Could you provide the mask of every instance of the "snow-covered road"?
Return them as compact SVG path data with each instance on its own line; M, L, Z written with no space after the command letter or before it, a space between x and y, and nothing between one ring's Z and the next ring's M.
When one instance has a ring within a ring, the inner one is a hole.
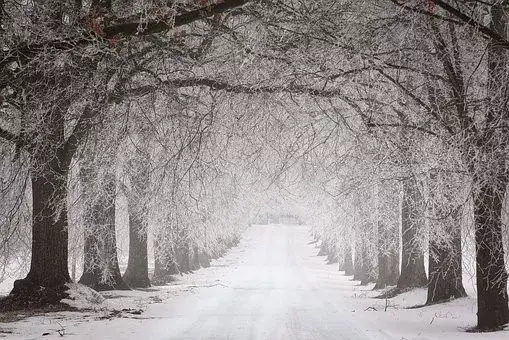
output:
M143 320L128 320L137 322L137 326L128 325L122 326L123 320L112 320L110 330L104 330L111 339L310 339L384 339L383 334L366 333L365 327L355 320L351 310L337 302L340 286L326 269L323 263L317 267L317 261L322 262L323 258L316 258L316 249L309 245L310 237L306 227L296 226L276 225L272 226L255 226L247 232L240 246L233 250L218 266L223 266L221 270L215 270L216 277L210 277L206 269L202 270L202 277L208 276L214 281L201 280L201 284L192 285L192 292L175 297L166 303L155 306L143 314Z
M437 340L444 339L465 340L489 339L493 340L506 339L509 331L489 333L466 333L465 329L475 325L476 302L471 291L469 297L424 308L406 309L426 301L426 288L410 291L388 301L372 298L381 292L372 291L373 285L360 286L337 270L336 265L326 265L323 257L315 256L318 251L312 243L307 226L272 225L268 226L255 226L247 230L239 246L230 250L226 256L212 262L212 266L181 277L170 285L143 291L126 291L104 292L108 300L100 305L99 310L91 312L66 312L50 313L0 325L0 337L19 340L46 339L122 340L133 339L149 340L192 339L311 339L380 339ZM130 313L142 308L143 314Z

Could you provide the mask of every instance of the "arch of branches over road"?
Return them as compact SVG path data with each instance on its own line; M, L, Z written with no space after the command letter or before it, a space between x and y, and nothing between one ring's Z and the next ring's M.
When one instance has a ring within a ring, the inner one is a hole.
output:
M257 192L250 197L259 199L263 188L301 183L298 188L280 190L311 193L315 203L307 215L313 217L325 252L364 283L375 280L379 288L396 284L398 289L428 286L428 304L466 295L462 286L462 235L472 226L475 237L475 257L479 330L497 330L509 321L504 243L504 207L508 181L508 39L509 1L389 0L294 1L248 0L126 2L121 0L2 2L0 16L2 53L0 68L2 173L8 180L2 182L2 237L2 250L23 236L22 226L30 225L31 260L26 278L16 281L10 296L1 303L5 308L54 304L64 297L71 278L68 260L84 255L82 282L97 289L148 285L147 239L154 236L155 266L161 283L174 273L191 270L235 243L240 232L225 221L225 209L238 211L239 226L255 216L242 193ZM128 215L131 256L126 273L121 277L115 245L116 210L123 199ZM424 268L424 251L429 251L428 278Z

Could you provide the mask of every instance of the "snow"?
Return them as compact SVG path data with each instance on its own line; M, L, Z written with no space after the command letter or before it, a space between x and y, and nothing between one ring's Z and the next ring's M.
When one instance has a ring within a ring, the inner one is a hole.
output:
M77 283L69 283L66 285L70 288L66 291L69 295L69 298L60 301L72 307L80 309L101 309L106 308L104 303L105 299L101 294L90 288L84 285Z
M388 300L372 298L381 292L371 291L372 285L360 286L337 270L337 265L327 265L323 257L316 257L318 251L312 243L307 227L290 225L271 225L267 226L254 226L246 232L241 243L223 258L211 262L213 266L182 277L170 285L141 291L115 291L103 293L104 301L79 285L70 285L74 302L97 307L85 312L61 312L29 317L19 321L0 325L0 337L4 335L10 339L59 339L63 338L76 339L327 339L410 339L416 340L447 339L508 339L509 331L490 333L466 333L465 328L475 326L476 300L470 297L430 307L406 309L425 302L426 293L424 289L414 290Z

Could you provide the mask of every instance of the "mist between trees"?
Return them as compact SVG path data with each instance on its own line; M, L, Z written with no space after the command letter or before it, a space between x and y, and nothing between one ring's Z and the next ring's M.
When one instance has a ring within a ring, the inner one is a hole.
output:
M428 287L427 305L465 296L462 280L463 255L475 262L479 330L496 330L509 321L506 260L508 241L506 192L509 179L508 42L509 0L462 1L438 0L346 0L299 1L295 0L149 1L95 0L18 2L2 0L0 16L1 33L0 114L1 189L0 212L2 276L27 274L1 303L2 310L53 305L66 296L66 283L75 280L99 290L139 288L170 281L173 275L203 267L237 243L245 226L260 219L262 211L294 215L313 227L315 237L322 239L322 252L363 283L376 282L376 289L396 285L389 295L415 287ZM120 272L116 235L129 235L129 255L125 273ZM156 268L149 276L149 258Z

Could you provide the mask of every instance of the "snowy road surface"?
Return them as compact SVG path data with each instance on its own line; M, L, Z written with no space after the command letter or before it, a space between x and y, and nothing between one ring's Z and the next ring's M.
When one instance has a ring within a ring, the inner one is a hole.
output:
M211 281L193 287L192 293L184 294L170 300L166 303L154 306L141 316L148 317L141 320L113 320L104 334L111 339L317 339L386 339L383 335L377 332L371 332L355 320L352 311L334 301L340 287L328 271L319 269L316 262L324 259L316 257L316 249L307 243L311 241L307 227L277 225L273 226L256 226L248 231L240 245L227 256L221 270L216 270L217 277L210 277ZM136 327L121 324L136 322ZM202 272L207 275L207 268Z
M309 245L310 237L306 227L276 225L278 226L257 226L248 232L240 247L234 251L235 260L225 274L209 287L199 288L193 295L181 296L166 311L162 311L163 319L141 321L137 335L131 334L132 338L171 339L373 339L373 334L367 336L360 326L353 319L352 313L339 304L331 303L331 297L338 288L326 273L316 269L316 249Z
M486 339L495 340L508 339L509 331L488 333L466 333L465 329L475 325L476 300L474 292L469 291L470 297L422 308L405 309L426 302L426 289L417 289L387 301L371 298L380 293L372 290L373 285L360 286L337 270L337 265L326 265L323 257L317 257L315 245L309 243L311 239L307 227L274 225L270 226L255 226L247 230L239 246L230 250L226 256L212 262L212 266L181 277L169 286L155 287L149 291L125 291L105 292L107 309L91 312L58 312L26 318L14 323L0 324L0 338L20 340L45 339L84 339L89 340L162 339L268 339L345 339L468 340ZM117 313L111 310L142 309L142 314L132 314L128 311Z
M107 340L112 339L159 339L163 340L178 339L265 339L269 340L286 339L393 339L364 318L363 310L358 310L345 300L370 288L360 287L353 293L352 283L338 271L336 265L325 265L323 257L316 257L318 250L312 245L308 227L284 225L254 226L247 230L239 246L231 249L225 257L213 262L211 268L202 269L190 275L185 276L171 286L161 287L149 293L139 291L106 293L113 297L107 301L120 309L124 308L122 297L144 310L140 316L122 312L120 317L102 318L96 313L87 314L71 312L25 319L17 323L10 336L16 339L60 339L59 330L65 332L65 339ZM43 332L49 333L42 337Z

